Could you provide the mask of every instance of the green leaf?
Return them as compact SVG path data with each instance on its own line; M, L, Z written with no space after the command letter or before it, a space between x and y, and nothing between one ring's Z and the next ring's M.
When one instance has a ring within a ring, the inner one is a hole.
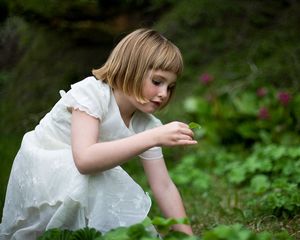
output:
M105 234L103 239L106 240L130 240L130 238L129 238L127 233L128 229L129 228L124 227L121 227L114 229Z
M200 124L194 122L190 122L188 125L190 129L201 129L202 128Z
M134 239L141 239L143 237L150 237L151 235L146 229L144 225L141 222L140 224L136 224L129 227L128 232L128 234L129 238L133 240Z
M167 234L170 230L170 227L176 224L189 224L189 220L186 218L177 218L179 219L171 218L167 218L167 219L160 217L156 217L152 220L152 224L156 226L159 232L163 234Z
M228 173L228 178L231 183L233 183L238 184L243 182L246 178L246 171L244 167L242 166L236 165L234 166L236 167L231 169L229 175Z
M101 237L102 234L100 232L93 228L85 228L77 230L73 233L73 239L75 240L79 240L83 239L88 240L94 240L96 238Z
M263 175L255 175L251 180L251 188L254 193L260 194L265 192L269 189L271 184L267 176Z

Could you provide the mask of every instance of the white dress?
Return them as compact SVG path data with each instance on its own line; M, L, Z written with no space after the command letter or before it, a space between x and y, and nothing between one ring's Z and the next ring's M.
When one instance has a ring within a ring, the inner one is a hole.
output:
M150 198L142 189L120 166L94 175L84 175L80 174L74 164L71 148L70 134L71 114L68 109L72 107L84 111L90 115L101 120L99 141L108 141L123 138L142 131L161 125L161 122L152 115L140 112L136 112L131 120L129 128L124 124L111 89L107 84L92 77L89 77L71 86L67 93L61 91L61 98L52 109L40 122L34 130L25 134L20 148L14 161L8 185L0 230L0 239L34 240L47 229L56 228L64 228L73 230L85 227L92 227L104 233L116 227L127 226L143 221L148 214L151 204ZM139 156L143 159L155 159L162 157L161 148L155 146Z

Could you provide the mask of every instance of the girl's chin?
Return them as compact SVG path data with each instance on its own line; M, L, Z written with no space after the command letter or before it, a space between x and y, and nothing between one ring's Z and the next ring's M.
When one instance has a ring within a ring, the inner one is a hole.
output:
M140 111L147 113L153 113L158 110L158 107L157 106L153 106L153 103L151 107L151 105L149 106L144 106L140 108Z
M151 114L155 112L157 110L155 109L141 109L142 112Z
M137 105L136 106L139 110L140 111L147 113L153 113L160 109L161 108L161 104L158 104L154 102L148 101L150 102L144 103L140 103Z

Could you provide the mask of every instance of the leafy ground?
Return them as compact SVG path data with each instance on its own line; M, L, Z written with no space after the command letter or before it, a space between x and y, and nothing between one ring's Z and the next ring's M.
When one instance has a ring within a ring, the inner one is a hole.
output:
M180 188L195 234L205 239L300 239L300 176L300 97L299 93L300 61L300 33L298 29L300 4L296 1L275 1L271 4L267 1L218 1L192 0L188 1L155 1L154 8L169 6L169 8L154 25L179 46L183 53L185 61L185 70L178 83L176 95L170 107L158 114L164 122L176 120L199 123L203 128L194 130L199 143L196 147L164 149L165 154L172 178ZM89 60L95 52L101 56L108 52L102 49L94 50L99 42L91 47L83 46L74 41L70 45L66 39L69 34L60 33L60 42L53 32L38 25L33 27L18 18L13 18L2 26L2 35L8 39L12 49L16 34L27 47L15 52L16 56L10 59L13 65L0 69L0 103L1 119L0 153L1 163L1 204L3 204L5 188L12 160L19 146L23 132L33 127L57 98L57 89L65 88L72 82L87 74L87 67L96 65L98 59ZM127 171L149 192L139 161L132 161L124 166ZM143 227L139 225L131 229L122 229L118 234L123 237L137 232L136 239L145 237ZM161 215L155 203L149 217L154 218ZM43 91L50 82L52 86L47 92ZM107 37L105 44L109 43L112 37ZM54 43L50 47L46 39ZM59 49L60 55L52 54ZM176 236L172 239L184 239Z

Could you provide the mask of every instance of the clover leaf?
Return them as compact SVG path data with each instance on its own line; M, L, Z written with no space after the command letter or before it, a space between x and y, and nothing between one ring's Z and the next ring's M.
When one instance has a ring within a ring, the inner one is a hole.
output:
M188 125L190 129L201 129L202 128L200 124L194 122L190 122Z

